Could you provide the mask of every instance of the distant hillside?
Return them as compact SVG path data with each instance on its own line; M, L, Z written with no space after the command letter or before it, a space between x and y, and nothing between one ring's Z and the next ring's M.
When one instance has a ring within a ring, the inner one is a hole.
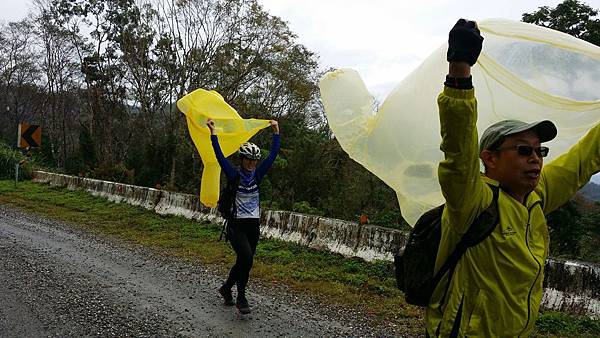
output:
M580 189L579 193L586 197L588 199L594 201L600 201L600 185L593 182L589 182L589 183L585 185L582 189Z

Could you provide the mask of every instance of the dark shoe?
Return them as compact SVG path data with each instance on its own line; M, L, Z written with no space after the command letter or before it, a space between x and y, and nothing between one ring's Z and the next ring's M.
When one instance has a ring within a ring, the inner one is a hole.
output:
M233 298L232 294L231 289L227 288L223 285L218 290L219 294L223 297L224 301L224 305L230 306L234 305Z
M245 297L241 297L243 298L237 298L236 304L235 304L238 310L241 314L247 314L251 313L251 310Z

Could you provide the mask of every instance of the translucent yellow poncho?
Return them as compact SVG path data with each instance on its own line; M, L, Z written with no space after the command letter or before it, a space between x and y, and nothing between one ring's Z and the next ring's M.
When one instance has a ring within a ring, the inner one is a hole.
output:
M210 138L210 132L206 124L207 118L215 120L215 127L224 156L228 156L237 151L240 146L260 130L269 126L269 120L251 119L242 119L236 111L226 103L220 94L215 91L207 91L203 89L197 89L177 101L177 106L181 112L185 114L190 135L201 157L204 167L202 175L200 194L200 201L204 206L215 207L219 197L220 174L221 170L214 153Z
M478 102L478 127L479 135L491 124L504 119L518 119L528 122L546 119L552 120L558 126L558 138L548 143L550 150L549 160L563 153L600 120L600 48L563 33L529 24L504 20L487 20L478 23L484 39L482 53L472 71L475 92ZM321 79L320 86L322 98L330 127L345 151L355 160L376 175L396 191L403 216L412 226L423 212L444 202L438 182L437 167L444 154L439 149L441 140L436 97L441 92L448 67L445 43L388 95L377 113L373 111L373 98L367 91L359 75L353 70L343 69L328 73Z

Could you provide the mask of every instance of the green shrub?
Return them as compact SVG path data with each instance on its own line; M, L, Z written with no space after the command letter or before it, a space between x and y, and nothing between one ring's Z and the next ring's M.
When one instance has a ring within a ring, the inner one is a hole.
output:
M293 204L292 211L298 212L301 213L317 215L323 215L323 212L311 206L309 202L305 201L300 201L302 202L297 202Z
M18 160L18 153L13 150L4 143L0 143L0 179L8 179L14 176L15 165Z
M84 164L82 159L80 157L76 156L71 156L66 159L65 164L65 170L67 174L74 175L76 176L86 172L87 169Z
M378 212L370 219L370 223L375 225L392 228L406 230L410 230L410 227L403 218L399 210L384 210L379 212Z
M271 200L261 200L260 203L260 207L263 208L275 210L281 210L282 208L279 202Z
M15 179L15 167L18 162L25 157L19 151L11 149L12 148L4 143L0 142L0 179ZM20 166L19 171L19 179L31 179L33 171L32 166L30 160Z
M133 169L128 169L123 162L112 165L106 163L101 165L98 168L94 169L92 176L99 179L129 184L133 184L134 180L135 173Z

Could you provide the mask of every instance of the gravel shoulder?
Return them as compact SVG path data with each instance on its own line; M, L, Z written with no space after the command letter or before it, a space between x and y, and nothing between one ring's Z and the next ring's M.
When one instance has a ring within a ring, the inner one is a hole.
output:
M397 334L393 328L371 327L364 317L350 309L342 309L325 305L305 295L301 295L284 286L268 285L251 280L248 295L253 311L250 315L242 316L232 307L224 306L216 291L224 276L222 272L145 248L90 233L70 224L54 221L0 204L0 337L78 337L82 336L123 337L161 337L270 337L281 336L302 337L393 336Z

